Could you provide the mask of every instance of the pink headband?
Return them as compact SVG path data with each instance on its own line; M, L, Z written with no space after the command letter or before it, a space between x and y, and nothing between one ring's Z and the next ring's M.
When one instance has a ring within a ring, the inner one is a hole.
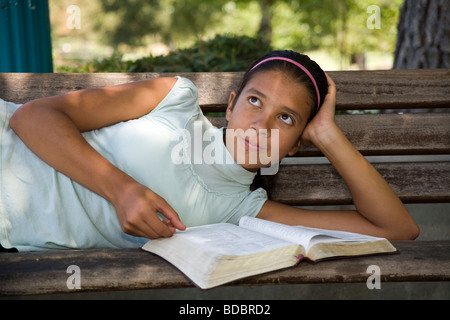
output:
M281 60L289 62L295 65L300 68L300 69L306 73L312 82L315 88L318 101L317 110L319 110L320 104L320 95L318 87L316 82L314 78L310 72L303 66L299 63L291 59L282 57L273 57L263 60L254 66L250 71L251 71L259 66L264 63L269 61L276 60Z

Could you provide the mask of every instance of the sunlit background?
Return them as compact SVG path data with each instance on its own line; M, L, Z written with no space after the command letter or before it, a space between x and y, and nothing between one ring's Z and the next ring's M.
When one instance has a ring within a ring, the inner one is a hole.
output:
M54 72L63 72L197 71L205 70L184 70L181 64L178 70L160 68L147 70L145 64L150 64L145 58L178 53L183 53L178 59L212 61L215 55L222 55L231 61L240 57L254 52L256 56L268 46L272 49L291 49L308 54L326 70L392 69L399 15L403 0L266 0L254 1L244 0L236 1L216 0L212 1L192 0L159 0L137 1L105 0L49 0ZM243 71L245 64L238 61L222 70L213 68L209 71ZM379 10L379 21L373 21L376 13L369 8L375 5ZM206 47L203 53L197 52L200 46ZM144 59L135 64L137 59Z

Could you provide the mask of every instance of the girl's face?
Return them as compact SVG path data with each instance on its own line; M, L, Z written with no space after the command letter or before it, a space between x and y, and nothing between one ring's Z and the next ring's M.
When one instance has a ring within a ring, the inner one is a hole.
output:
M238 98L235 92L231 93L226 113L226 118L228 122L227 132L225 141L227 148L237 162L241 164L245 169L252 171L278 163L285 155L293 155L297 152L300 145L300 138L309 118L311 100L306 88L289 77L278 71L267 71L257 73L246 85Z

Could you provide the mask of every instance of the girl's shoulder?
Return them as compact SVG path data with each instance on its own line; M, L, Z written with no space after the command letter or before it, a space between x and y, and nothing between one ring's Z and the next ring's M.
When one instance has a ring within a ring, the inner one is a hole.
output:
M174 77L178 80L174 83L172 90L177 92L176 93L180 95L180 98L191 100L193 99L198 100L198 89L194 83L194 82L187 78L179 76L176 76L178 77Z
M152 112L152 113L171 112L169 113L178 112L176 111L185 113L191 111L197 112L200 111L198 100L198 90L194 83L190 79L183 77L177 76L175 82L172 77L171 80L174 81L172 88L166 96Z

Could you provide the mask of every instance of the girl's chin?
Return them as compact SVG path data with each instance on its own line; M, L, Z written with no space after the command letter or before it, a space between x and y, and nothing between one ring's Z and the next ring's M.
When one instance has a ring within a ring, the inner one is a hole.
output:
M260 169L259 167L255 167L246 165L243 165L241 164L242 167L248 171L256 173L254 172L256 172Z
M269 168L271 167L271 165L267 165L257 164L259 165L251 164L240 164L242 167L248 171L252 172L256 172L260 169Z

